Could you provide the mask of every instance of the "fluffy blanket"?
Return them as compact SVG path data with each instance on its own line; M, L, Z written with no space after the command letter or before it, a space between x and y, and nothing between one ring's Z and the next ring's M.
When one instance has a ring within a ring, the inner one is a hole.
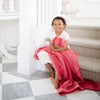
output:
M68 48L66 50L60 51L52 51L48 45L46 45L42 47L37 49L34 55L34 58L38 60L40 59L38 58L37 53L42 50L46 51L48 54L54 68L58 76L60 81L59 82L59 86L58 90L57 90L60 95L67 94L71 93L77 90L78 89L83 90L88 89L99 90L100 92L100 84L98 82L88 79L86 79L82 78L79 65L77 60L78 58L78 54L74 51L72 49ZM65 43L63 39L59 37L55 37L53 41L53 46L56 43L57 44L61 47L65 46Z

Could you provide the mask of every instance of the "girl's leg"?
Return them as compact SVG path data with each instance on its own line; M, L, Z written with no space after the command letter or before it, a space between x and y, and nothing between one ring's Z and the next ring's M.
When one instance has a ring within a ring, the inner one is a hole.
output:
M55 77L54 72L55 74L54 68L51 68L53 67L49 64L51 63L46 63L45 66L49 69L50 73L50 78L54 78Z
M51 82L53 83L55 88L58 89L59 85L59 79L57 74L56 73L55 78L51 78Z

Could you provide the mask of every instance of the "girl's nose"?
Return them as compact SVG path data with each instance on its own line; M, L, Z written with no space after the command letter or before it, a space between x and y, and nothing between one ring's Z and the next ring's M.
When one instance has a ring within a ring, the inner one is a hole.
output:
M60 26L57 25L56 27L58 28Z

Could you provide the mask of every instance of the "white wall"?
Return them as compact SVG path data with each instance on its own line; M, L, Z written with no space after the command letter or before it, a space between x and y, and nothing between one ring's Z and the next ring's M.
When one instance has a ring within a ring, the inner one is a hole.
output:
M5 44L9 46L14 46L14 47L18 46L19 36L19 20L17 19L13 19L15 20L0 20L0 41L1 41Z
M79 10L78 14L77 12L77 17L83 17L96 18L100 18L100 0L68 0L73 4L73 8L78 8Z

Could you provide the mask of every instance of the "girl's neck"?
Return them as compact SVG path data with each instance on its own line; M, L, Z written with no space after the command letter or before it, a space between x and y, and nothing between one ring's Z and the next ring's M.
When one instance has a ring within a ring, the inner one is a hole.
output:
M56 30L55 32L57 36L61 35L63 31L57 32Z

